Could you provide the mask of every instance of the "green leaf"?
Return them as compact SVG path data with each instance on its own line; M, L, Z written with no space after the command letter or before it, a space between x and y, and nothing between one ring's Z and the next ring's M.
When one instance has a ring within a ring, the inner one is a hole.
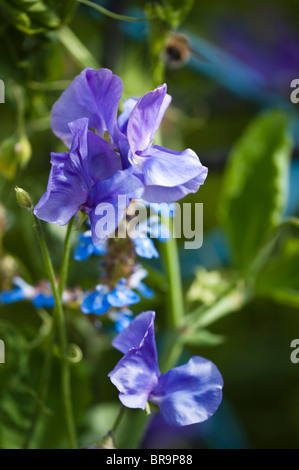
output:
M220 218L228 236L231 246L236 267L242 270L248 266L262 243L267 233L281 222L288 191L288 171L292 145L288 130L288 122L286 116L278 111L270 111L259 116L250 126L232 151L225 173L224 183L219 210Z
M272 257L263 267L256 277L255 288L256 295L267 297L284 304L297 307L299 306L299 278L298 274L299 258L299 238L290 237L284 244L281 250Z
M192 334L185 333L180 336L180 341L182 341L184 345L185 344L191 346L216 346L221 344L225 342L226 339L225 336L216 334L204 329L191 333Z

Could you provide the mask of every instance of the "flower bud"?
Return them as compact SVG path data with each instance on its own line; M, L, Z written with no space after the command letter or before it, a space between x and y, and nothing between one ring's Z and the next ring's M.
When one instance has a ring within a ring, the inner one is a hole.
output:
M30 209L32 209L33 206L32 205L31 199L28 193L24 190L23 189L16 186L15 188L16 196L17 201L20 206L23 207Z

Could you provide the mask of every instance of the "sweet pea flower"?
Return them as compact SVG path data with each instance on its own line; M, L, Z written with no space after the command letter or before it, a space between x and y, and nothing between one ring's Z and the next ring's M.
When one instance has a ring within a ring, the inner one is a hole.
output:
M152 145L156 133L161 123L163 117L171 101L171 97L167 93L167 85L163 84L139 99L130 99L125 101L123 113L119 117L118 122L120 127L127 138L127 142L121 141L120 150L124 149L127 154L127 166L132 165L135 173L145 185L145 191L143 197L146 201L154 203L166 202L168 203L175 202L191 192L196 192L206 179L208 170L200 162L195 152L190 149L178 152L156 145Z
M70 220L80 209L86 213L90 219L93 244L97 245L106 239L107 235L97 228L97 224L105 211L97 212L97 205L111 204L114 209L113 214L109 219L112 232L118 225L119 212L123 215L132 198L139 197L143 191L143 186L138 179L127 170L121 172L121 163L118 155L105 140L88 130L89 122L87 118L83 118L69 124L69 129L73 136L70 152L58 154L52 152L51 157L52 167L49 178L47 190L33 210L36 217L42 220L59 225L66 225ZM118 204L120 194L124 196L124 203L120 208Z
M152 144L165 112L171 102L171 98L167 93L167 88L166 84L160 86L140 98L131 98L125 101L123 113L117 118L117 113L123 88L121 79L109 70L104 68L97 70L86 68L75 78L54 105L52 110L51 121L53 132L64 141L68 147L71 143L71 136L68 123L80 118L89 118L89 130L94 130L101 138L108 132L110 139L110 149L119 149L124 170L130 168L145 186L143 198L149 202L157 203L164 202L174 202L193 192L197 192L198 188L203 184L207 175L207 168L201 164L195 152L189 149L180 152L174 151Z
M154 331L155 312L149 311L140 314L131 322L127 328L114 338L112 345L125 355L108 375L111 381L119 390L119 398L123 405L130 408L138 408L145 409L147 402L149 401L159 406L161 414L166 422L175 426L184 426L205 421L215 413L221 403L223 382L222 376L215 365L211 361L195 355L184 365L174 368L163 374L159 373Z

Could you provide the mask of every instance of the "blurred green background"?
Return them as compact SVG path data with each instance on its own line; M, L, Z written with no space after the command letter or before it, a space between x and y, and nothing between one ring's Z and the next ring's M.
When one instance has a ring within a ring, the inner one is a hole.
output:
M187 311L208 303L224 290L227 282L236 278L241 281L269 231L275 229L284 217L299 215L298 107L290 101L290 82L299 76L299 9L296 1L242 2L223 0L219 2L158 2L159 7L142 2L108 1L99 3L114 12L141 18L150 13L160 15L155 21L134 23L114 20L84 5L73 2L42 2L48 9L41 14L28 13L30 24L15 12L26 12L26 2L0 0L0 77L5 83L5 103L0 104L0 200L6 214L0 221L0 289L8 288L13 273L18 272L31 284L46 276L29 214L16 204L14 185L27 189L35 204L46 189L51 151L63 151L63 144L51 133L49 119L51 107L70 81L86 66L110 68L123 79L125 98L144 94L163 80L174 100L163 121L163 144L177 151L191 147L210 170L204 187L184 201L202 202L204 209L204 244L198 251L184 250L182 239L179 243L181 266ZM142 445L146 447L269 448L297 448L299 439L299 365L290 361L290 342L299 336L299 250L298 229L285 227L277 237L267 260L253 276L250 301L231 315L226 314L208 326L209 334L187 344L181 362L191 353L204 356L216 363L224 378L224 401L216 415L206 423L179 432L171 431L163 442L163 424L153 422ZM22 302L8 306L0 306L0 336L6 343L6 364L0 364L0 448L22 448L31 422L36 399L36 388L46 349L45 324L30 303ZM97 332L79 310L67 310L69 340L83 350L83 361L72 365L72 387L80 447L87 446L99 439L109 430L118 406L117 392L106 377L120 356L110 348L112 332ZM32 447L58 448L66 445L65 431L61 424L59 359L55 356L47 403L32 442ZM157 312L159 346L163 348L168 292L162 262L149 264L149 284L156 292L155 300L136 305L135 314L150 308ZM190 42L192 51L188 62L174 68L165 59L170 31L185 34ZM117 435L118 447L135 447L140 441L140 423L145 417L137 411L129 411ZM97 258L71 265L69 285L89 288L97 284ZM64 228L47 225L45 229L54 264L58 268L61 257Z

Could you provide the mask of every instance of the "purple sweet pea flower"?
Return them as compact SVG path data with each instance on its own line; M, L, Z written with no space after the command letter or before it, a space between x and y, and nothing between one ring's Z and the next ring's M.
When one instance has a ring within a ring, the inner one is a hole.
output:
M92 237L95 246L104 241L108 237L99 228L98 223L105 213L104 206L110 204L116 210L107 212L107 223L110 228L110 232L114 231L119 221L119 215L124 215L126 208L133 197L140 197L143 191L143 184L128 170L121 171L121 163L119 157L105 140L88 130L89 121L85 117L69 124L69 128L73 136L70 152L59 154L51 153L51 160L52 167L46 192L35 207L34 213L39 219L59 225L66 225L75 214L81 209L90 217ZM119 207L119 195L125 196L121 199L121 207ZM101 210L97 209L101 203Z
M223 379L216 366L210 361L198 356L192 357L185 365L174 368L163 374L159 372L154 332L154 323L155 313L150 311L139 314L112 342L113 346L125 355L109 374L110 379L120 392L119 397L122 403L129 408L140 408L145 409L146 403L150 401L158 406L165 421L172 425L179 426L184 426L204 421L208 419L215 413L221 402L222 396Z
M125 101L123 113L117 118L117 112L122 92L122 80L107 69L94 70L88 67L76 77L54 105L52 110L51 123L53 132L64 141L66 145L70 146L72 137L67 124L80 118L89 118L89 130L95 130L100 137L104 137L104 132L108 131L111 142L110 150L118 148L120 153L123 169L131 168L145 186L143 198L149 202L157 203L162 202L175 202L191 192L196 192L204 182L207 175L207 168L201 164L196 154L190 149L180 152L173 151L156 145L152 145L154 137L159 127L164 114L171 101L171 97L166 92L167 88L165 84L146 94L141 98L131 98Z
M152 145L154 137L159 127L165 112L171 102L171 98L166 92L168 87L164 84L151 91L138 100L134 97L124 102L124 110L118 119L119 128L126 134L127 140L126 144L122 141L120 147L120 154L127 153L128 163L132 165L135 172L144 184L145 188L143 199L153 203L166 202L173 202L183 197L190 192L196 192L206 179L208 169L200 163L196 154L190 149L180 152L173 151L157 145ZM122 154L123 162L125 159Z

